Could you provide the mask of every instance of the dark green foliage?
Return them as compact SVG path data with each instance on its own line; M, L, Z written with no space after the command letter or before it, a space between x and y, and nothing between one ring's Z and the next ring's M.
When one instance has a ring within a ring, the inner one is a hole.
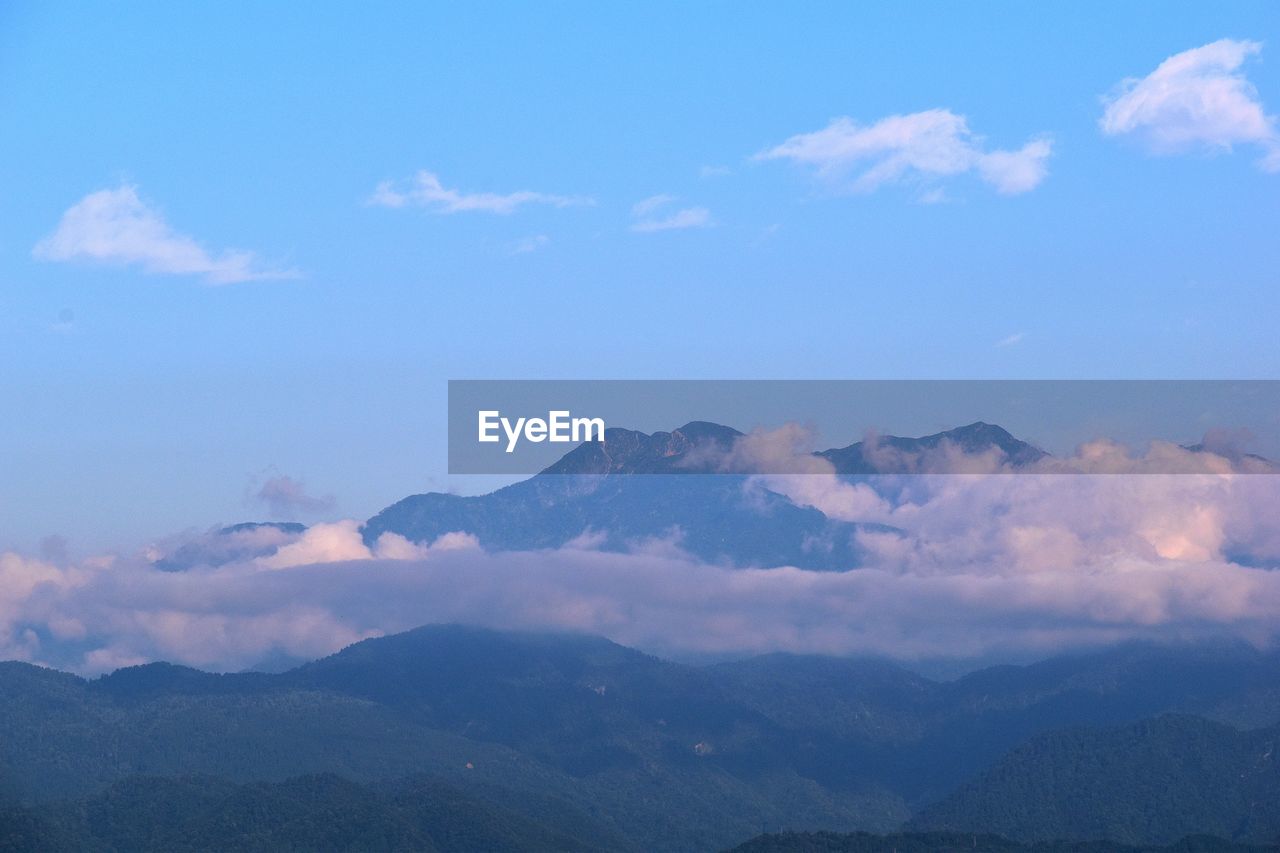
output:
M408 780L376 790L330 775L316 775L274 783L235 784L209 777L130 777L87 799L20 811L19 819L0 824L0 850L97 851L108 853L207 851L357 851L408 850L444 853L547 851L586 852L598 847L429 779Z
M965 830L982 829L1024 839L1104 837L1127 842L1169 842L1192 832L1206 832L1222 837L1260 842L1280 839L1280 727L1244 732L1200 718L1170 715L1124 727L1101 729L1070 729L1042 735L1013 751L994 767L940 803L931 806L912 822L914 826Z
M1262 853L1276 848L1239 844L1211 837L1192 836L1168 846L1134 846L1104 841L1059 841L1032 843L1019 842L988 833L920 832L875 835L864 833L819 833L786 833L762 835L734 848L730 853Z
M1068 726L1115 725L1173 711L1268 723L1280 719L1280 705L1269 700L1280 681L1280 657L1234 646L1165 649L1137 646L1021 667L994 667L952 682L935 682L884 662L774 656L707 667L674 664L592 637L505 633L452 626L433 626L355 645L331 657L282 674L215 675L163 664L129 668L93 682L23 664L0 664L0 794L29 803L91 798L129 777L205 775L236 785L281 782L292 777L334 774L385 800L384 780L424 775L473 799L607 849L706 850L737 843L767 825L890 832L920 808L949 794L1031 737ZM1239 836L1239 828L1198 820L1193 786L1176 787L1167 799L1136 785L1150 813L1129 813L1103 834L1146 841L1174 836L1155 832L1167 814L1188 814L1184 829ZM1179 756L1180 742L1166 738L1151 748ZM1203 777L1227 794L1234 789L1215 775Z
M1199 714L1243 726L1280 723L1280 655L1225 644L1172 648L1133 645L1093 654L1062 657L1027 666L993 666L951 682L933 682L882 662L773 655L711 668L733 696L797 735L793 760L802 773L832 786L857 778L874 778L917 806L938 799L1029 738L1052 729L1083 725L1114 725L1174 711Z
M56 853L60 851L72 849L73 838L65 836L58 828L44 819L32 809L15 806L0 806L0 853Z

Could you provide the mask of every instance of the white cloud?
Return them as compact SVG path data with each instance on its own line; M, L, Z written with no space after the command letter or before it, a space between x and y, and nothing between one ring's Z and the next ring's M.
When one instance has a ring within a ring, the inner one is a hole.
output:
M427 559L433 554L452 551L481 550L478 538L472 534L459 531L443 533L430 543L415 543L401 535L391 532L384 532L378 538L370 555L382 559L404 560Z
M260 268L254 252L227 250L214 255L193 238L174 231L160 213L141 200L134 185L91 192L64 213L56 230L33 248L33 255L38 259L52 261L84 261L121 265L139 265L146 273L202 276L210 283L217 284L298 277L297 271Z
M636 217L643 217L648 215L676 200L675 196L668 194L657 194L641 200L635 203L632 208L632 214Z
M303 565L351 560L372 559L372 553L362 540L359 523L353 520L344 520L337 522L312 525L296 540L282 546L272 554L258 559L257 563L265 569L285 569Z
M355 520L317 525L300 535L278 538L271 554L256 547L221 565L165 573L147 561L124 558L68 562L0 552L0 658L21 658L90 673L155 658L235 671L279 650L299 658L324 655L356 639L440 621L523 629L583 630L655 652L705 653L786 651L919 657L1047 652L1133 638L1157 639L1232 636L1263 644L1280 635L1280 476L1245 475L1226 457L1156 443L1138 456L1109 441L1093 442L1035 474L1007 475L999 457L940 447L924 455L916 469L979 472L841 480L826 461L808 456L813 434L794 426L748 436L727 455L726 464L764 472L754 481L836 518L880 523L857 534L864 562L851 572L819 572L787 567L740 569L698 562L680 547L681 530L630 543L629 553L607 552L608 531L588 531L562 549L489 554L467 531L448 532L427 545L388 532L368 547Z
M950 199L943 187L934 187L921 194L918 200L920 204L930 205L947 203Z
M1035 188L1047 174L1046 162L1053 148L1048 137L1034 139L1016 151L982 149L982 140L970 132L966 118L945 109L935 109L910 114L888 116L866 127L847 117L837 118L822 130L794 136L755 156L761 160L786 160L815 168L823 178L858 192L871 192L887 184L911 180L935 181L977 170L979 177L1004 194L1019 194Z
M1040 184L1047 175L1047 162L1052 150L1052 143L1046 138L1039 138L1028 143L1017 151L993 151L980 156L977 165L981 177L1001 194L1012 195L1030 191Z
M631 230L641 233L646 233L669 230L706 227L712 224L711 216L708 209L701 207L695 207L679 210L663 218L645 220L634 224Z
M371 549L364 544L359 521L343 520L337 522L313 525L293 541L278 548L274 553L255 558L252 564L267 569L285 569L314 564L373 559L400 560L426 559L436 553L480 549L479 541L474 535L459 531L444 533L430 543L415 543L396 533L388 532L381 534Z
M391 180L379 183L369 200L370 204L394 208L410 206L422 207L436 213L445 214L464 212L481 212L508 215L525 205L545 205L558 208L595 204L591 198L579 196L566 196L530 191L518 191L504 194L488 192L468 193L444 187L435 173L421 169L404 187L397 187Z
M995 343L996 348L1003 348L1013 346L1023 341L1026 337L1026 333L1020 331L1011 334Z
M544 234L526 236L514 242L509 250L513 254L526 254L531 253L549 244L550 238Z
M255 494L255 498L266 505L277 518L291 519L298 514L307 514L325 512L333 509L336 500L331 495L315 496L308 493L303 482L286 475L276 475L265 480Z
M666 194L658 194L642 200L633 205L632 214L639 220L630 227L633 232L647 233L670 230L707 227L713 224L710 212L706 207L693 207L680 209L665 215L658 215L659 211L663 210L676 201L677 197Z
M756 430L738 440L723 461L721 470L752 474L747 487L748 495L761 486L786 497L798 505L816 508L829 518L847 521L858 521L886 517L890 511L889 504L866 483L852 483L836 475L834 466L830 461L812 453L816 435L812 429L795 424L788 424L773 430Z
M1259 164L1264 171L1280 171L1280 140L1275 117L1266 114L1255 88L1240 71L1246 59L1262 50L1259 42L1224 39L1168 57L1148 77L1126 79L1109 99L1099 125L1106 135L1136 134L1154 153L1169 154L1191 150L1228 151L1236 144L1257 144L1264 152Z
M1043 652L1132 638L1235 636L1262 643L1275 637L1280 619L1280 572L1231 563L1222 550L1256 534L1255 524L1276 533L1277 477L1110 477L1016 476L918 478L888 519L899 531L865 532L860 538L868 563L847 573L786 568L738 569L696 562L678 548L678 536L638 544L627 554L577 547L531 552L485 553L464 533L425 547L393 536L364 548L354 521L327 526L270 557L175 574L127 561L62 567L12 554L0 554L0 656L54 664L88 673L155 658L227 670L241 669L277 650L303 658L325 655L358 638L399 631L433 622L456 622L512 629L587 631L658 653L792 652L887 655L899 658ZM1245 502L1266 508L1251 520L1234 513Z

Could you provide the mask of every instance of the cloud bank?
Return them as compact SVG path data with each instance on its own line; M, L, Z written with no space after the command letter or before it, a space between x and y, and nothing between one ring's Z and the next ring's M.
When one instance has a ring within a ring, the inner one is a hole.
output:
M984 150L983 140L969 130L967 118L945 109L934 109L910 114L889 116L864 126L847 117L838 118L821 130L794 136L756 155L757 160L785 160L815 169L818 175L835 186L866 194L886 185L905 182L932 182L972 172L1003 195L1025 194L1039 185L1047 175L1047 162L1052 152L1052 141L1046 136L1034 138L1017 150Z
M811 471L748 478L743 498L764 487L839 519L863 522L854 535L863 560L846 572L817 572L788 567L741 569L699 562L680 549L679 530L621 553L599 550L606 538L591 530L559 549L489 554L464 530L421 544L390 533L367 547L354 520L317 525L303 532L243 530L231 551L213 534L168 543L147 557L112 557L68 562L60 555L0 554L0 657L42 662L89 673L161 658L207 668L236 670L271 656L317 657L360 638L437 622L596 632L623 643L663 654L747 654L781 650L830 654L878 654L902 659L1045 653L1136 638L1160 640L1230 636L1265 646L1280 634L1280 477L1240 475L1227 458L1203 453L1203 473L1160 475L1161 454L1190 451L1156 445L1140 456L1098 441L1061 463L1107 474L1005 476L999 459L980 453L964 462L974 474L883 476L852 481L834 477L826 460L811 457ZM759 458L800 453L805 431L790 427L749 437L733 452ZM164 553L186 547L185 571L160 571ZM942 461L921 460L926 472Z
M1262 50L1259 42L1224 39L1168 57L1147 77L1125 79L1108 99L1099 125L1105 135L1135 135L1155 154L1171 154L1197 150L1213 152L1229 151L1237 144L1254 144L1263 150L1258 166L1266 172L1280 172L1280 140L1275 117L1266 114L1256 90L1241 71L1246 60Z
M33 256L41 260L61 262L75 261L124 266L139 266L145 273L200 276L213 285L261 280L298 278L298 271L263 268L253 252L234 250L211 253L193 238L175 231L160 213L140 199L136 187L127 185L114 189L101 190L88 194L64 213L56 230L33 248Z

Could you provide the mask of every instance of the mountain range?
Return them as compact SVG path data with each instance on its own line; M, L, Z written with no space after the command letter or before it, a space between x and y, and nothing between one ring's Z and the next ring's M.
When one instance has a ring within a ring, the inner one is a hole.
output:
M733 428L706 422L692 422L670 432L645 433L619 428L606 429L604 441L582 443L540 473L487 494L468 496L438 492L411 495L384 508L360 526L364 543L373 548L382 534L394 533L414 543L430 544L443 535L460 531L472 535L488 551L556 549L580 540L600 551L630 551L657 542L670 543L703 562L740 567L794 566L803 569L837 571L856 568L865 562L857 534L894 530L882 524L842 521L772 490L758 477L726 472L726 461L744 434ZM976 456L1010 471L1027 470L1050 455L997 425L978 422L918 438L887 435L811 454L829 464L832 473L850 482L878 476L877 489L894 489L893 477L930 471L951 461L953 453ZM231 524L157 554L153 565L168 572L265 556L305 529L293 521ZM1183 448L1192 452L1226 452L1200 444ZM1272 465L1261 457L1248 456L1250 463Z
M283 673L212 674L162 663L131 667L91 681L21 663L0 664L0 798L9 830L52 838L123 837L93 821L96 808L133 833L138 815L165 812L155 832L198 831L248 808L307 823L334 809L370 815L366 822L452 850L439 839L480 828L446 825L422 798L454 797L478 823L565 849L704 850L729 847L768 829L892 832L899 828L997 831L1019 841L1100 837L1161 844L1198 831L1255 844L1280 840L1280 782L1273 748L1280 722L1280 655L1231 644L1166 647L1135 645L1024 666L994 666L952 681L935 681L885 661L775 655L707 666L674 664L596 637L498 632L458 626L430 626L356 644L337 654ZM278 829L257 824L266 850Z
M670 432L644 433L618 428L606 429L604 441L584 443L535 476L483 496L430 493L406 497L371 517L361 531L370 546L384 533L395 533L415 542L428 543L446 533L460 530L473 534L489 550L519 550L560 547L582 535L595 536L595 548L622 551L648 539L673 537L683 550L705 561L743 566L791 565L814 570L838 570L858 566L860 557L855 535L861 529L884 529L832 519L812 507L801 506L761 485L748 490L746 475L724 473L723 460L743 434L733 428L705 422L692 422ZM1017 469L1038 461L1046 454L999 427L981 422L920 438L882 437L872 444L860 442L814 454L831 463L834 473L849 477L916 472L921 457L948 445L966 453L990 453Z
M1131 644L1019 666L986 667L951 680L931 678L889 661L778 654L697 666L666 661L591 635L500 632L450 624L359 642L327 658L271 672L217 674L161 663L126 668L92 680L16 662L0 663L0 850L358 849L703 851L742 845L742 850L1141 850L1233 851L1280 842L1280 653L1227 642L1167 646ZM859 566L858 531L883 528L834 520L722 465L743 435L728 427L697 421L667 433L610 430L528 479L480 497L430 493L399 500L364 523L361 536L372 546L387 532L424 544L457 530L471 534L489 551L559 548L586 535L594 548L626 551L653 539L671 540L695 557L722 565L842 570ZM1015 470L1040 463L1047 454L994 425L977 423L922 438L886 437L814 453L843 478L915 473L928 454L984 454ZM169 572L268 556L306 531L296 523L251 522L218 529L159 554L152 565Z

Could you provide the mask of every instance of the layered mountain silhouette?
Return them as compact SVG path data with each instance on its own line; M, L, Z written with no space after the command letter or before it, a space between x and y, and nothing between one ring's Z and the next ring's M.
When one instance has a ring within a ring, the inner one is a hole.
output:
M831 519L814 508L798 505L740 474L724 474L726 456L743 434L730 427L695 421L670 432L645 433L615 428L606 430L603 442L584 443L534 477L480 497L433 493L410 496L377 513L362 529L366 543L372 545L382 533L392 532L417 542L429 542L446 533L461 530L477 536L482 546L492 550L517 550L560 547L580 536L592 536L594 548L625 551L653 538L667 539L702 560L744 566L790 565L817 570L848 569L861 563L855 534L865 526ZM1046 454L997 426L977 423L920 438L884 437L814 454L830 462L836 474L847 476L918 473L921 461L949 448L967 454L984 453L1015 468L1033 464Z
M604 441L582 443L538 474L485 495L467 496L436 492L408 496L375 514L361 527L364 540L371 548L384 533L395 533L415 543L429 544L444 534L460 531L471 534L489 551L555 549L579 540L598 550L625 551L649 548L656 542L676 547L705 562L742 567L794 566L813 570L846 570L862 564L858 532L891 530L885 526L836 520L769 489L764 479L747 475L733 451L745 435L730 427L696 420L670 432L645 433L619 428L606 429ZM980 422L916 438L886 435L811 454L830 464L831 472L849 481L878 476L877 487L892 489L891 477L954 470L1030 470L1050 455L996 425ZM155 566L177 572L196 565L216 565L265 555L304 532L303 524L253 521L210 531L157 558ZM1226 453L1220 446L1201 444L1185 446L1187 451ZM1261 457L1236 454L1254 467L1272 465Z
M873 441L861 441L845 447L822 451L815 454L833 463L836 473L848 476L921 473L921 460L936 458L937 452L951 450L968 455L986 455L1015 469L1024 468L1048 456L1046 452L1015 437L1002 427L982 422L976 422L969 425L917 438L882 436Z
M950 682L934 681L883 661L777 655L711 666L673 664L597 637L499 632L455 626L434 626L362 643L284 674L217 675L162 663L128 668L93 681L20 663L0 664L0 805L9 802L16 833L44 823L80 832L77 815L96 802L138 802L115 814L124 822L166 807L165 785L130 782L141 777L212 777L220 782L182 782L170 794L207 814L242 814L255 801L308 825L324 814L367 814L370 821L392 820L395 837L437 836L448 828L398 799L404 785L430 784L518 835L613 850L708 850L739 844L767 827L891 832L913 817L923 827L999 831L1017 840L1098 837L1157 844L1179 833L1206 832L1259 843L1273 840L1280 796L1273 745L1280 714L1280 655L1231 644L1167 648L1137 645L1030 665L993 667ZM252 787L333 773L359 788L321 779L280 788ZM203 833L199 816L168 814L156 827L192 826ZM261 821L263 837L280 837L279 821ZM987 823L956 822L971 813Z

